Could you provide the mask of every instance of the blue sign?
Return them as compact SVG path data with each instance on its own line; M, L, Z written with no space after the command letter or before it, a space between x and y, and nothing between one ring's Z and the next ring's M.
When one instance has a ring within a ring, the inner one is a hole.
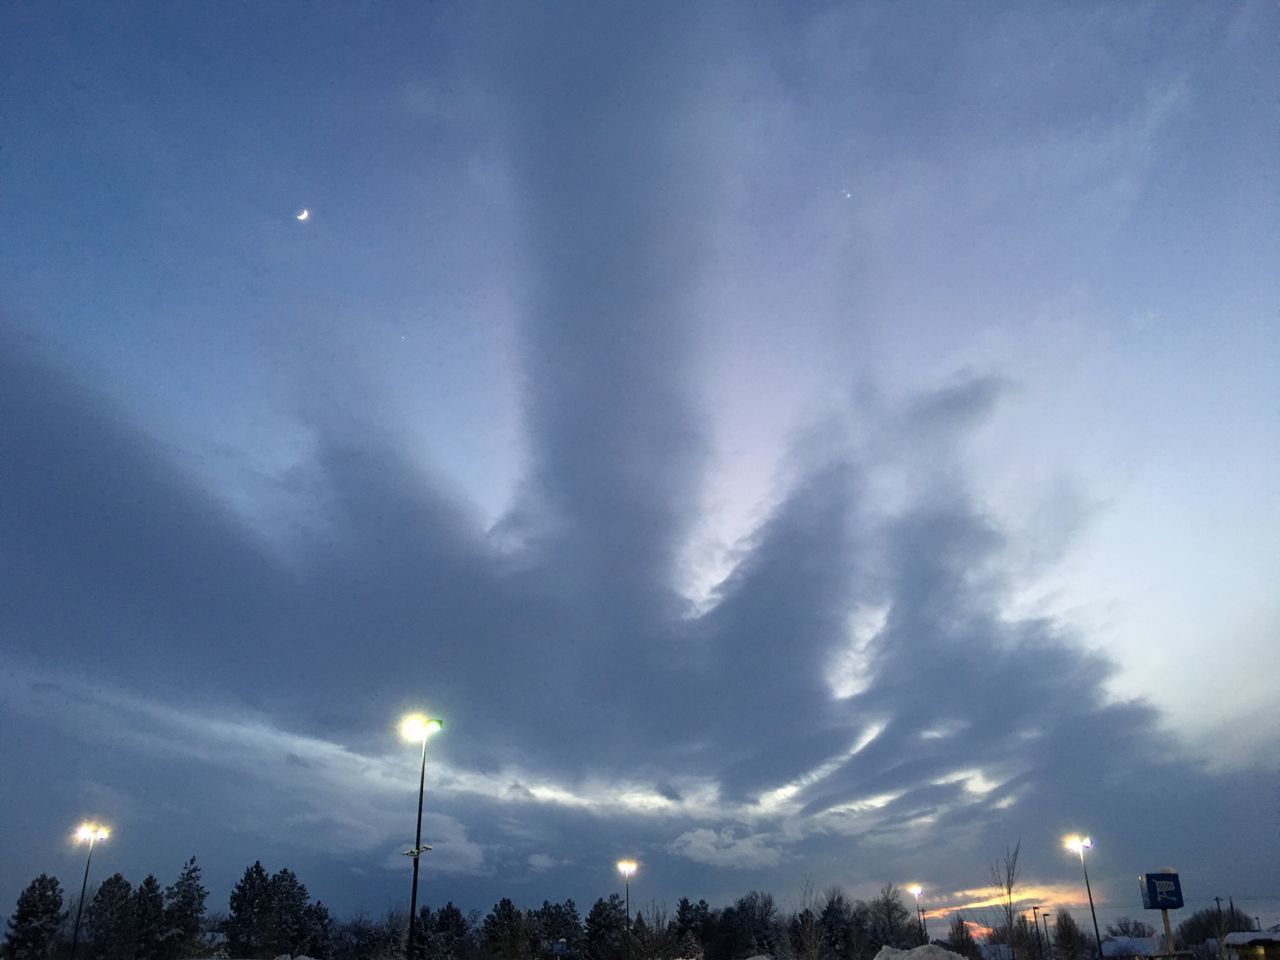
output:
M1175 873L1154 873L1139 876L1144 909L1178 909L1183 907L1183 897L1180 885L1179 875Z

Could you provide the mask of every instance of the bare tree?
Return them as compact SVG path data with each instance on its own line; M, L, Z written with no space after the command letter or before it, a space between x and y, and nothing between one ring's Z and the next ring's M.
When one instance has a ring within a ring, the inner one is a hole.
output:
M992 859L989 863L989 878L992 885L1000 891L1002 899L1000 906L1003 922L1003 932L1010 951L1010 960L1016 960L1014 941L1015 925L1014 892L1018 875L1018 861L1020 850L1020 839L1011 847L1007 846L1003 856Z
M823 928L820 918L817 900L811 879L806 878L800 897L799 908L789 919L787 925L788 936L783 941L784 953L793 960L820 960L823 952Z

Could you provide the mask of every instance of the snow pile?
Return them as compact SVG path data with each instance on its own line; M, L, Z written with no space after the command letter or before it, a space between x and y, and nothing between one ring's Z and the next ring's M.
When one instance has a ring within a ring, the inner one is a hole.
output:
M932 944L928 944L914 948L903 950L897 949L887 946L882 947L876 955L874 960L965 960L961 956L942 947Z

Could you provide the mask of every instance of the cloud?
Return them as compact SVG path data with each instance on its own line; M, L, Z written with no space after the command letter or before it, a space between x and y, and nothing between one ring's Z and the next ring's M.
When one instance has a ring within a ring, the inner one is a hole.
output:
M701 863L719 867L746 868L778 865L782 858L781 850L769 845L769 836L744 834L730 826L717 830L701 828L685 832L672 841L668 848L673 853Z

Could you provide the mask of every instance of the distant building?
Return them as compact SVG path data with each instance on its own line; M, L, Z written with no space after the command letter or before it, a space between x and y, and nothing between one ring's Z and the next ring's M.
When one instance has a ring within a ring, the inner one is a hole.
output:
M1227 960L1280 960L1280 924L1266 930L1233 932L1226 935L1223 942L1226 952Z

